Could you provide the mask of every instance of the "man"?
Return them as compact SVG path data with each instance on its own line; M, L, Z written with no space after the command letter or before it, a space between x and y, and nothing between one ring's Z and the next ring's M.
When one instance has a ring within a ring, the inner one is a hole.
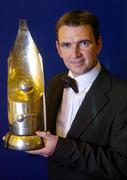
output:
M56 47L60 56L63 60L65 66L69 69L69 73L62 73L54 77L49 83L49 88L47 94L47 106L48 132L43 132L39 131L35 133L44 139L45 147L39 150L29 151L29 153L34 154L41 155L48 158L49 179L74 179L78 180L83 179L114 179L127 178L127 85L121 80L119 80L111 75L99 62L97 57L101 50L102 46L102 38L99 32L99 22L96 16L87 11L73 11L65 13L58 21L56 29L57 35ZM74 91L71 87L67 88L62 87L64 79L67 74L76 81L78 88Z

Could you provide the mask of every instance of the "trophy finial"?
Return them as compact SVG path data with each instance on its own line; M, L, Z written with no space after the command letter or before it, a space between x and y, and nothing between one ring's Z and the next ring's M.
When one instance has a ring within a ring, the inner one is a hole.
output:
M19 24L19 29L23 31L24 29L25 31L28 30L27 21L26 19L20 19Z

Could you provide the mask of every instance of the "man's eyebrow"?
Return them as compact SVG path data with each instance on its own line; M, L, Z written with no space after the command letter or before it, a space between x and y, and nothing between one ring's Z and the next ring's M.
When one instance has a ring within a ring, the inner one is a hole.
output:
M83 39L79 41L78 42L78 43L87 42L92 44L93 42L91 40L87 39Z
M81 39L81 40L75 42L65 41L61 41L63 42L56 41L60 44L64 44L69 43L70 44L83 42L87 42L92 43L92 41L88 39Z
M72 42L71 42L65 41L67 42L62 42L58 44L61 46L72 44Z
M67 41L62 41L62 42L57 41L57 42L60 46L62 44L71 43Z

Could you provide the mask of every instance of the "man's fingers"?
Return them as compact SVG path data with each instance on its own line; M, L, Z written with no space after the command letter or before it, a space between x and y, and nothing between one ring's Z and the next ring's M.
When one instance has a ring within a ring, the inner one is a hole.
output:
M36 155L41 154L41 151L43 150L30 150L28 151L24 151L30 154L35 154Z
M41 131L37 131L36 134L43 139L44 145L45 147L47 144L47 140L51 134L48 130L48 132Z
M48 134L52 134L48 131L47 132Z
M38 131L37 130L36 134L43 139L44 143L44 147L42 149L38 150L26 151L28 153L37 155L41 155L45 157L49 157L54 151L58 140L58 137L53 135L52 136L50 132Z
M49 149L46 147L42 148L44 149L35 150L25 151L27 153L35 155L41 155L45 157L48 157L50 153Z
M49 135L49 132L39 131L37 131L36 134L41 137L46 139Z

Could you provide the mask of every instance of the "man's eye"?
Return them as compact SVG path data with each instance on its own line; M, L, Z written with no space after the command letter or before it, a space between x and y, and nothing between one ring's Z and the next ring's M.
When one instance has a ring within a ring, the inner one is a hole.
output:
M63 48L70 48L71 47L71 43L62 43L59 45Z
M89 46L90 45L90 41L86 40L79 42L79 47L81 48L85 48Z

